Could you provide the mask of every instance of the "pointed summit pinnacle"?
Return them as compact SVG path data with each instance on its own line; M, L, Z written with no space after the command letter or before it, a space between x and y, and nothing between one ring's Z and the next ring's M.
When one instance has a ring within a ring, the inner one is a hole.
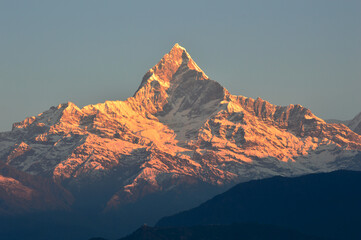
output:
M172 48L168 54L164 55L164 56L158 64L151 69L154 69L161 64L167 64L171 63L173 64L175 63L177 68L181 67L181 65L187 65L188 70L195 70L201 73L203 78L205 79L209 79L207 75L203 72L193 60L185 48L176 43Z
M191 57L185 48L181 46L177 43L172 47L172 48L169 53L164 56L163 58L165 58L168 54L170 58L175 61L183 61L180 63L183 63L185 59L187 62L190 61L194 62L193 61ZM193 69L195 70L202 71L197 65L198 69Z
M177 43L175 43L175 44L172 49L172 50L175 49L180 49L185 50L185 48L184 48Z
M181 47L177 42L168 53L164 55L162 59L144 75L142 82L133 96L136 101L151 113L162 111L163 107L168 102L168 89L176 89L179 85L182 79L188 79L188 84L192 83L196 84L199 81L209 80L208 76L202 71L187 52L185 48Z
M143 80L137 91L142 87L148 82L155 80L159 82L163 86L167 88L169 87L174 75L178 70L182 69L182 71L197 71L199 74L199 80L205 79L209 79L207 75L201 70L188 53L185 48L176 43L172 48L169 53L165 54L161 60L152 68L144 75Z

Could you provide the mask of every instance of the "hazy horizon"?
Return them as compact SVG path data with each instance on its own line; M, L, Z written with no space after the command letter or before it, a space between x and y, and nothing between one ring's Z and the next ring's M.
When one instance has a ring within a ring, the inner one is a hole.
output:
M70 101L80 106L111 100L124 100L134 94L144 74L152 67L177 43L184 47L203 71L212 79L217 81L233 94L254 98L259 97L277 105L300 104L308 108L316 115L324 119L350 120L361 111L361 30L360 1L323 1L290 2L284 1L225 1L221 2L205 1L173 3L164 1L141 2L113 2L83 1L72 2L20 1L0 1L0 27L1 33L0 77L1 81L0 102L1 119L0 131L10 131L12 123L21 121L26 117L37 115L55 105Z

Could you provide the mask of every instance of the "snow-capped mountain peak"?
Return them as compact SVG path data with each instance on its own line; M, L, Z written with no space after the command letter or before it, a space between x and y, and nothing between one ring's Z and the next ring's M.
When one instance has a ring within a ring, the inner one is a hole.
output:
M152 68L144 75L143 80L137 92L147 83L154 81L157 81L162 86L166 88L170 88L170 83L175 80L174 76L177 73L191 71L191 70L196 71L198 76L198 80L203 79L208 79L208 76L201 70L188 53L185 48L181 47L177 42L170 51L169 53L165 54L161 60Z
M361 164L355 160L361 149L361 137L342 124L328 124L300 105L276 106L260 98L255 99L232 95L216 81L210 79L198 66L183 47L176 45L152 68L146 73L136 93L125 101L109 101L79 108L74 104L68 103L53 107L43 113L14 124L12 132L0 133L0 157L9 165L30 174L46 176L74 189L91 189L95 182L97 187L110 182L115 186L107 204L107 210L131 201L136 201L149 194L198 183L204 183L217 186L276 175L292 176L306 173L342 169L361 169Z

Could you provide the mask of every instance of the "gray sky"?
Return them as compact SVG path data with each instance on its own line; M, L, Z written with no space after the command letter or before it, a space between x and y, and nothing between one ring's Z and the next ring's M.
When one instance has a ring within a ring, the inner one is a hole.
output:
M321 118L352 119L361 109L361 1L311 0L219 1L18 1L0 1L0 131L10 130L13 122L22 121L25 117L35 115L63 102L71 101L80 106L111 100L123 100L133 95L146 71L158 62L165 53L177 42L186 49L208 76L225 86L232 94L262 98L278 105L299 104L309 108Z

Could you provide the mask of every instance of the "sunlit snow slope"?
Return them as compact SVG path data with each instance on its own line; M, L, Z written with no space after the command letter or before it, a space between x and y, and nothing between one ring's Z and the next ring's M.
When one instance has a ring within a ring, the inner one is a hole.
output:
M277 106L259 98L255 99L232 95L216 81L210 79L197 65L184 48L177 44L159 62L145 74L139 88L133 96L125 101L109 101L80 108L70 102L53 107L37 116L31 117L13 125L12 131L0 133L0 157L1 161L24 172L51 178L65 186L90 186L94 183L98 183L111 176L116 186L108 200L106 209L118 208L122 204L138 200L146 195L200 182L216 185L229 184L276 175L290 176L316 172L326 172L338 169L361 170L361 163L354 158L361 152L361 137L343 124L330 124L317 117L309 110L299 105Z

